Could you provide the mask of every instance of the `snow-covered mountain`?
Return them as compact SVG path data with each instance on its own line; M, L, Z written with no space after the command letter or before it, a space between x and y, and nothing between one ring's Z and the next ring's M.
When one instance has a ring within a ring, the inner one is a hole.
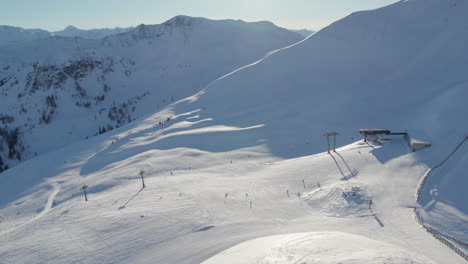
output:
M26 29L19 27L8 26L4 25L0 25L0 46L7 44L15 44L19 42L48 38L53 35L49 32L44 30L38 29Z
M89 137L123 125L145 114L156 110L200 90L212 80L225 73L259 58L270 50L294 43L302 38L297 34L276 26L269 22L247 23L242 21L226 20L219 21L183 16L178 16L160 25L141 25L129 32L109 36L98 40L78 38L54 37L4 46L0 50L0 86L2 103L0 107L1 135L0 159L10 167L21 160L62 147L71 142Z
M214 83L195 96L193 102L177 104L174 108L181 111L205 107L207 113L216 123L237 126L264 125L264 129L258 129L244 144L255 145L258 139L264 139L273 153L281 157L290 158L316 152L322 149L321 144L304 145L304 141L323 142L321 134L311 137L311 131L337 130L342 132L340 143L351 143L357 129L365 127L388 127L398 130L405 130L422 140L433 141L442 140L443 144L435 144L434 148L444 148L456 143L466 135L466 127L460 123L460 117L466 115L468 110L462 101L467 98L468 77L465 72L468 56L465 31L468 23L464 15L466 5L464 1L415 0L400 2L378 10L355 13L335 23L295 46L280 50L258 63L229 75ZM196 143L204 146L203 140Z
M421 204L417 202L416 191L427 170L441 164L467 134L468 125L463 118L467 115L468 79L467 19L468 3L464 0L414 0L400 2L377 10L354 13L304 40L267 53L262 59L227 72L190 97L177 98L170 104L133 122L109 132L36 157L0 174L0 256L8 263L65 263L76 261L91 263L260 263L465 263L464 259L429 234L415 221L414 208L418 208L431 226L466 243L466 155L464 145L425 182ZM398 132L406 130L411 137L432 142L431 148L412 153L400 135L389 136L381 144L365 143L359 138L359 128L387 128ZM160 34L157 29L143 26L130 33L110 37L102 42L104 46L124 50ZM337 152L326 153L327 143L322 134L327 131L339 131ZM83 184L87 186L89 202L85 202L82 191ZM168 49L164 51L172 58L178 54ZM78 47L86 47L88 41L81 41ZM449 213L450 221L443 220Z
M415 0L399 2L384 8L371 11L357 12L333 24L293 47L279 51L261 62L215 82L185 104L174 106L175 114L205 107L207 111L201 118L211 118L210 126L222 125L236 127L260 127L242 132L241 140L233 145L231 135L217 135L217 149L234 149L239 146L250 147L263 142L274 156L285 158L293 158L323 151L325 142L320 132L338 131L341 144L352 143L356 138L356 132L361 128L376 127L408 132L413 137L434 143L431 149L418 154L418 159L427 166L433 167L440 163L468 134L468 123L462 121L468 114L466 103L468 99L468 45L468 20L465 15L468 11L468 2L460 0ZM463 171L468 170L465 154L461 150L446 168L438 169L423 191L425 198L420 202L424 209L423 218L439 231L466 243L468 226L467 194L465 190L468 182ZM211 135L199 135L196 140L170 142L176 146L210 150ZM390 159L384 156L380 162L386 162Z
M114 28L110 28L94 29L87 30L79 29L73 26L67 26L64 30L52 32L40 29L25 29L20 27L16 27L4 25L0 25L0 46L7 45L15 45L21 42L25 42L42 39L49 38L54 36L71 37L78 37L88 39L100 39L111 35L123 33L127 32L135 28L134 27L122 28L118 27Z
M79 37L89 39L100 39L111 35L128 32L129 31L133 29L135 27L119 28L121 27L111 28L92 29L88 30L80 29L70 25L63 30L59 31L52 32L53 34L57 36L72 37Z
M300 29L294 30L296 29L291 29L291 31L295 32L305 37L307 37L314 33L315 31L307 29Z

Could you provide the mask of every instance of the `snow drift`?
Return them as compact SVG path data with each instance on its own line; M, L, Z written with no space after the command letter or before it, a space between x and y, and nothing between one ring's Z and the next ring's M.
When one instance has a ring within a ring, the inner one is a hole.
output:
M425 264L434 263L429 259L407 251L403 249L364 237L350 234L333 232L319 232L315 233L292 234L261 238L245 242L227 250L204 262L202 264L219 263L267 264L278 263L318 263L322 264L331 263L340 263L344 264L355 263L366 263L397 264L406 263Z

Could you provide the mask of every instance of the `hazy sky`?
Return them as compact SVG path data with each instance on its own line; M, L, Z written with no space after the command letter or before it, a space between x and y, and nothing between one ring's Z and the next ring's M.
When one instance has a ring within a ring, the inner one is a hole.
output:
M1 15L0 20L0 25L9 25L27 28L41 28L52 31L60 30L69 25L85 29L121 26L119 27L135 26L139 24L159 24L176 15L184 15L205 17L215 19L230 18L250 21L269 20L280 26L295 29L303 28L314 29L319 29L355 11L373 9L397 2L397 0L0 0Z

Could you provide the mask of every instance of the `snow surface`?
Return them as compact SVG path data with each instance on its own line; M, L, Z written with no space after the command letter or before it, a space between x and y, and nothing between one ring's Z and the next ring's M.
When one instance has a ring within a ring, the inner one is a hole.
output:
M264 264L269 263L341 263L366 263L373 264L380 263L384 264L419 263L434 263L429 259L415 254L398 247L366 238L361 236L344 233L334 232L317 232L315 233L307 233L280 235L270 237L260 238L245 242L227 250L204 262L204 264L217 263L241 263L245 264L250 263Z
M198 263L225 258L227 253L243 249L231 260L246 264L253 258L266 262L289 261L288 257L328 264L330 253L337 254L344 263L466 263L462 258L430 235L415 222L412 208L417 207L415 192L425 172L445 158L467 133L467 124L460 121L467 114L468 78L464 71L467 67L467 22L468 2L460 0L415 0L399 2L383 9L356 13L298 43L269 53L262 59L223 76L195 95L175 102L168 107L107 133L34 158L0 174L0 233L0 259L7 263ZM433 181L440 179L440 204L451 204L462 217L466 195L463 174L465 153L459 152ZM431 148L412 153L401 136L394 136L382 145L367 144L358 139L358 129L363 127L406 129L412 136L434 143ZM466 218L458 218L438 224L445 230L466 235ZM323 131L340 131L337 153L327 154ZM90 201L85 203L79 188L84 184L88 185ZM141 189L140 170L144 170L146 188ZM322 250L309 256L304 250ZM332 248L338 239L343 248ZM367 200L372 200L372 207L365 207ZM155 33L145 30L144 37ZM171 120L159 126L170 115ZM260 250L251 253L253 245ZM122 38L122 44L132 39Z
M214 83L192 99L190 104L175 106L175 111L187 111L193 108L206 107L209 116L216 122L237 126L249 126L260 123L264 126L243 137L244 146L251 146L264 141L273 155L284 158L291 158L317 152L327 148L321 134L326 131L340 131L339 144L351 143L356 137L356 131L362 127L390 128L394 131L407 131L416 138L433 143L432 147L419 153L418 158L429 167L436 166L468 133L467 122L460 122L468 113L466 102L468 95L468 76L464 70L468 67L467 33L468 23L466 16L468 5L467 1L416 0L397 3L374 11L357 12L335 23L295 46L281 51L254 65ZM467 169L463 157L456 159L437 176L444 179L445 188L438 188L445 208L442 212L453 220L444 222L444 214L431 212L435 222L450 234L464 234L462 239L466 242L467 215L466 208L466 175L460 172ZM199 141L209 142L210 138L199 138L196 146L204 145ZM230 142L230 136L225 136L219 142ZM382 163L388 160L383 156Z
M431 174L422 191L420 202L423 210L421 214L426 225L428 225L449 238L453 238L466 243L468 240L468 206L466 202L466 187L468 184L468 180L465 175L468 168L468 144L465 142L457 151L454 155L447 160L442 166L438 168ZM464 195L458 195L457 190L464 192ZM468 248L464 248L467 252Z
M359 255L357 261L370 261L383 252L394 254L393 260L427 261L421 263L463 263L462 259L429 235L415 223L411 207L415 205L414 191L427 168L413 153L409 153L403 139L393 141L382 146L372 146L360 142L338 149L338 153L330 155L325 153L288 160L278 159L271 155L265 145L222 152L210 152L187 148L163 148L165 141L149 141L148 137L158 131L157 127L150 128L146 126L162 117L157 114L110 133L111 137L104 135L28 161L2 174L2 210L0 258L7 263L66 263L73 261L88 263L199 263L226 249L246 240L264 236L289 233L330 231L348 233L331 239L328 243L351 236L350 242L369 243L368 253ZM338 217L331 217L321 212L324 204L308 202L306 194L322 188L327 189L344 183L365 188L367 196L373 200L373 207L364 215L356 215L354 208L344 209ZM188 126L184 120L189 114L175 118L165 132L169 135L177 132L179 126ZM89 185L89 202L85 202L79 188L84 184ZM359 173L344 180L342 172L348 166ZM141 189L140 170L145 170L146 189ZM207 135L240 133L220 131L214 127ZM313 256L327 260L329 251L325 250ZM379 161L383 157L389 158L386 162ZM180 140L185 135L175 135ZM382 255L384 260L388 260L388 255ZM354 248L344 249L343 254Z

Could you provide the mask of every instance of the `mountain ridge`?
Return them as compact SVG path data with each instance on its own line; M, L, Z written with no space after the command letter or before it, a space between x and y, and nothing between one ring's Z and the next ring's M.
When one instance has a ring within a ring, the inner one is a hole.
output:
M258 24L224 20L213 20L178 16L160 25L141 25L130 31L109 36L99 39L74 38L57 36L0 47L0 89L4 103L0 109L4 121L3 134L8 135L0 144L4 146L3 162L11 167L16 163L6 162L14 157L21 160L67 144L67 136L75 140L82 139L122 125L146 113L199 90L211 80L235 68L254 60L273 49L296 42L302 38L298 35L270 24L258 30ZM42 143L47 136L55 133L61 134L60 139L48 144ZM65 125L70 118L79 118L88 128L76 128L72 121ZM9 154L12 144L8 145L6 141L13 142L18 146ZM42 131L41 136L35 135L34 131ZM94 130L88 127L94 122ZM150 100L158 102L152 106ZM28 143L20 145L25 139ZM142 100L147 102L140 106Z

